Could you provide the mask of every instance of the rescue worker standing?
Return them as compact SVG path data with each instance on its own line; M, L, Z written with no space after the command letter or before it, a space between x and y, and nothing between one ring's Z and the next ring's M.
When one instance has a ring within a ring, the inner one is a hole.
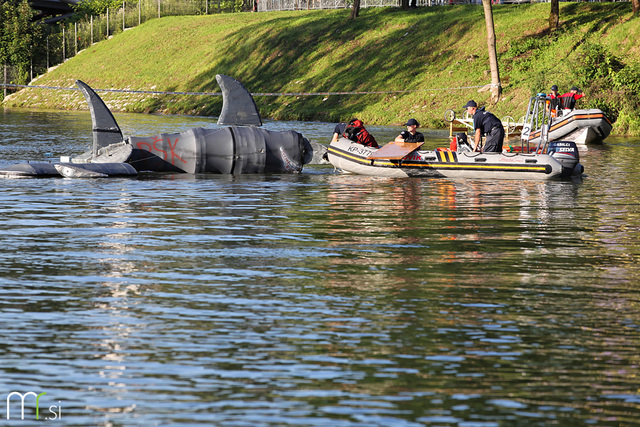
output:
M551 87L551 92L547 95L546 108L550 113L551 117L557 117L557 111L561 106L561 100L560 96L558 92L558 86L554 84Z
M564 94L560 97L562 101L562 108L567 109L574 109L575 107L576 101L584 96L581 90L574 85L570 90L570 91Z
M474 143L474 151L479 151L480 144L482 139L482 135L486 135L484 146L481 152L494 152L498 153L502 152L505 134L502 122L493 114L483 109L478 110L476 101L470 100L465 106L470 117L473 117L473 124L475 132Z

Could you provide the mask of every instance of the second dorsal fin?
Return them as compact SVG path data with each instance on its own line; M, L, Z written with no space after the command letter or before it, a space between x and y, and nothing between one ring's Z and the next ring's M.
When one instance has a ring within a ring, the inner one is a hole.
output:
M222 91L223 101L222 111L218 119L218 124L223 125L256 126L262 126L262 121L258 109L251 94L239 81L228 76L217 74L216 79Z

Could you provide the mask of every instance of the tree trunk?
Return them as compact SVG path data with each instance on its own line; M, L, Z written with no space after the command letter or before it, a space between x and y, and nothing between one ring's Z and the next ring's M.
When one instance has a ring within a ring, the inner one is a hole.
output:
M409 4L409 0L401 0L401 6L402 10L408 10L410 5Z
M491 88L491 101L494 105L499 101L502 93L497 57L495 32L492 11L491 0L482 0L484 11L487 30L487 39L491 76L492 81Z
M554 30L558 27L559 21L559 0L550 0L550 6L551 4L549 19L549 28L550 30Z
M353 20L357 17L359 16L360 4L360 0L354 0L354 1L350 17L349 19Z
M640 0L632 0L632 2L633 14L637 16L640 12Z

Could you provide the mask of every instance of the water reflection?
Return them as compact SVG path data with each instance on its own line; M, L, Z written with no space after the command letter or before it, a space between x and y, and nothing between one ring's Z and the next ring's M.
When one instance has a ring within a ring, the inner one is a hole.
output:
M640 143L614 140L582 156L588 175L582 182L535 182L373 178L335 174L331 167L312 167L297 175L247 176L182 175L100 180L35 179L4 180L0 197L2 254L0 258L0 373L5 397L11 390L46 392L47 405L60 403L65 425L336 425L340 426L437 425L632 425L640 414L638 397L640 314L638 299L638 166L631 160ZM56 155L88 147L87 113L69 113L65 120L79 125L36 136L21 124L30 116L1 117L4 133L19 129L0 148L2 162L22 159L25 153L42 153L50 140L58 140ZM156 119L125 115L120 122L134 132L157 128ZM324 138L325 124L296 123L304 133ZM165 118L172 130L193 125L192 118ZM37 118L46 124L36 132L55 129L58 116ZM29 404L24 416L36 416Z

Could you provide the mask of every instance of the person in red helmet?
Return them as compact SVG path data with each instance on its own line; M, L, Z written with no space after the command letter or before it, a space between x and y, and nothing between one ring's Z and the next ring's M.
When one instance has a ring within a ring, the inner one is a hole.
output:
M348 124L343 135L344 137L349 139L354 142L356 142L369 147L376 148L380 148L374 137L365 129L361 120L354 118Z

